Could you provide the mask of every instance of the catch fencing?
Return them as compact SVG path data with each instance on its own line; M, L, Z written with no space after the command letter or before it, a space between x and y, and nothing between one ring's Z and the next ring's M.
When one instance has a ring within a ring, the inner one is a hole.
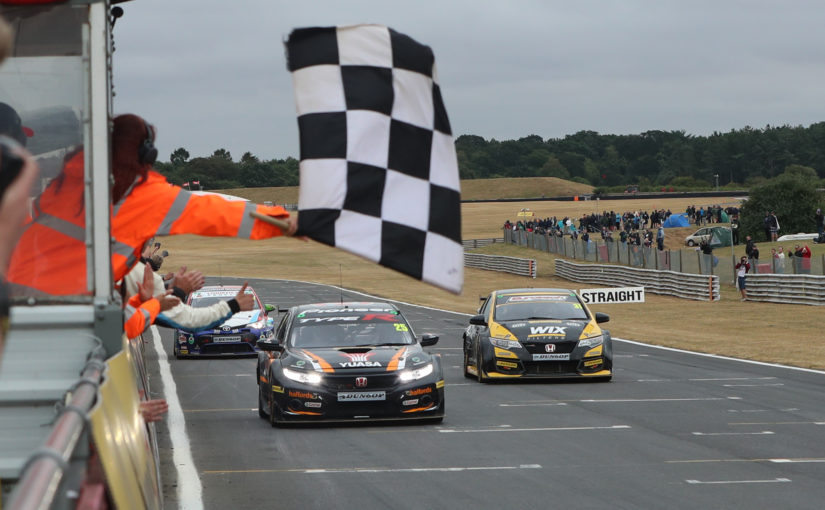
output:
M706 277L713 276L717 286L721 281L731 285L736 285L735 266L737 260L732 247L716 248L712 254L705 254L698 250L659 250L654 246L649 247L614 241L585 241L567 236L559 236L504 229L504 242L555 254L562 257L593 263L604 262L640 269L654 270L662 274L671 273ZM825 305L825 255L814 257L787 257L783 259L772 258L756 260L747 279L748 300L792 304ZM627 285L636 285L636 281L627 281ZM676 289L667 295L679 295Z
M703 275L683 273L671 271L642 269L612 265L580 264L561 259L555 259L555 272L556 276L577 282L590 283L608 287L645 286L645 292L703 301L718 301L720 297L719 277L714 275Z
M464 252L464 263L465 267L469 267L494 271L504 272L536 278L537 263L535 259L529 259L513 257L488 255L470 253Z
M712 254L705 254L698 250L659 250L654 246L635 245L630 243L617 241L601 241L574 239L569 236L559 236L504 229L504 239L506 244L513 244L551 253L564 257L585 262L602 262L618 264L643 269L660 270L702 275L712 275L719 276L720 281L734 285L734 273L733 254L730 248L719 248Z
M732 247L716 247L712 254L705 254L696 248L676 250L659 250L654 246L635 245L627 242L601 240L599 234L593 234L600 239L584 241L567 236L561 236L504 229L504 242L556 254L567 258L589 262L606 262L647 269L664 270L705 275L718 275L721 281L731 285L735 285L735 265L737 260ZM825 275L825 254L810 258L794 257L775 260L769 252L753 264L752 272L760 274L769 273L782 274Z

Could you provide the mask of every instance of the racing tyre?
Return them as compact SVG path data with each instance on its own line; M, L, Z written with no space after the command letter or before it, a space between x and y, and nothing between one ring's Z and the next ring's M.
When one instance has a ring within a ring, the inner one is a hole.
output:
M445 409L445 403L443 399L442 400L437 411L442 415L432 419L429 423L435 424L439 424L443 422Z
M476 378L479 383L485 383L486 381L483 374L482 363L482 356L480 347L478 347L476 355L476 365L477 373Z
M465 379L466 378L472 378L475 376L468 371L469 361L469 356L465 346L464 351L463 370Z
M270 425L275 429L278 425L276 418L276 406L274 397L270 395L268 400L269 414L268 418L269 418Z
M262 389L259 384L258 405L258 413L259 417L263 419L267 419L268 417L265 410L264 411L263 402L263 393Z
M691 247L695 246L695 242L693 240L689 240L687 243L688 246Z

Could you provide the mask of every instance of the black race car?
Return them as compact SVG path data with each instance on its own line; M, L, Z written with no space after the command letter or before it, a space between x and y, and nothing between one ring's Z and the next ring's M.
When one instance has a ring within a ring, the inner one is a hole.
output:
M613 359L612 341L609 332L600 328L598 324L609 321L609 316L602 313L592 313L575 292L564 289L509 289L494 291L486 298L477 315L473 316L463 335L464 373L466 377L475 377L480 382L497 379L518 378L560 378L583 377L606 381L611 380Z
M257 369L259 415L274 425L285 422L311 422L365 420L425 419L434 422L441 422L445 412L443 375L440 356L427 353L422 347L435 345L438 336L425 334L418 340L400 311L391 304L376 302L346 302L303 305L290 308L280 321L273 339L260 339Z

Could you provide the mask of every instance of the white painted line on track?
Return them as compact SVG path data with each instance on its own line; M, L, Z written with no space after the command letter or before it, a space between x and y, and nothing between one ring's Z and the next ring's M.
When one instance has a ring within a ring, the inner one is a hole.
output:
M710 401L733 400L737 400L741 397L698 397L696 398L661 398L639 399L588 399L576 400L576 402L589 403L625 403L636 402L640 403L647 402L673 402L696 401Z
M725 463L805 463L825 463L825 458L757 458L753 459L733 458L729 458L727 459L696 459L668 460L664 462L668 464L702 464Z
M253 377L256 375L251 373L241 374L230 374L208 373L200 373L196 374L179 374L178 376L179 378L200 377L207 377L211 378L220 377Z
M382 473L410 473L435 472L491 471L500 470L543 469L540 464L522 464L515 466L478 466L444 467L404 468L319 468L309 469L237 470L220 470L204 471L204 474L238 474L283 473L324 474L354 474L365 473L369 474Z
M702 378L680 379L637 379L636 382L683 382L687 381L690 382L704 382L741 381L774 380L778 378L774 377L741 377L739 378ZM762 385L745 385L740 386L764 386ZM736 385L729 385L723 385L726 386L737 386Z
M444 433L475 433L498 432L525 432L548 431L580 431L603 430L630 429L630 425L614 425L610 426L576 427L556 427L534 428L497 428L475 429L441 429L437 432Z
M498 405L501 407L531 407L554 406L565 406L569 404L562 402L546 402L544 403L503 403Z
M758 432L722 432L714 433L696 432L692 432L692 435L701 436L728 436L751 435L774 435L775 433L771 431L762 431Z
M799 421L793 422L742 422L728 423L728 425L735 426L743 426L766 425L825 425L825 422Z
M167 424L169 430L173 453L173 461L177 471L177 486L178 506L180 510L203 510L202 493L202 485L193 461L189 439L186 432L184 414L177 393L176 384L172 376L168 357L156 327L150 326L154 347L158 355L159 372L164 389L165 397L168 405Z
M812 459L768 459L769 462L776 463L825 463L825 459L819 458L814 458Z
M711 481L685 480L686 483L691 484L744 484L767 483L787 483L792 481L787 478L776 478L769 480L745 480Z
M745 409L741 410L733 409L729 409L728 412L735 413L749 413L772 412L788 412L799 411L799 408L786 408L777 410L771 409Z
M777 377L734 377L730 378L693 378L687 380L689 381L732 381L755 380L775 380Z
M770 383L768 384L726 384L722 387L773 387L784 386L784 383Z
M337 469L320 469L306 470L305 472L309 474L328 473L405 473L428 472L450 472L473 471L504 470L531 469L540 469L543 467L538 464L527 464L516 466L480 466L458 467L404 468L353 468L349 469L345 468Z

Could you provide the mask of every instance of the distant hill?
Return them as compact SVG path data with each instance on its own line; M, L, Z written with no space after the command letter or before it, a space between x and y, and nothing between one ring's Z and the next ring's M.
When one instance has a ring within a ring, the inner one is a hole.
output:
M507 198L529 198L582 195L592 193L594 186L569 181L553 177L528 177L520 178L469 179L461 181L462 199L469 200ZM291 203L298 203L298 187L239 188L218 190L209 190L241 197L257 203L268 201L278 204Z

